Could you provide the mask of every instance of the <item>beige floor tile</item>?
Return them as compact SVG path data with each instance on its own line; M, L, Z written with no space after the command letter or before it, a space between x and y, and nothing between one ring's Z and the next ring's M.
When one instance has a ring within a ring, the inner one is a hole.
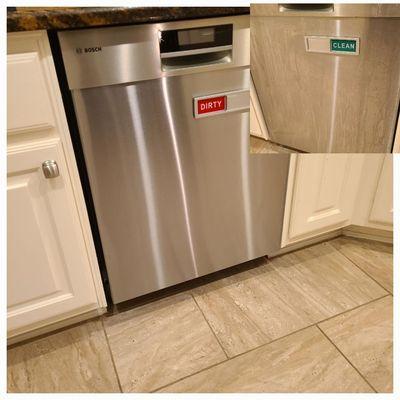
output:
M197 303L205 315L227 354L231 357L270 341L270 337L259 328L254 320L247 315L245 306L240 300L241 296L238 292L245 287L250 291L257 281L252 279L253 274L248 271L226 278L198 288L192 291ZM256 289L253 290L255 295Z
M97 321L89 321L84 324L8 349L8 392L116 392L120 391L101 322Z
M128 392L149 392L169 383L226 359L225 355L204 318L190 294L184 293L109 317L104 320L106 330L123 391Z
M371 392L372 390L357 372L322 334L316 327L311 327L237 357L187 378L161 390L164 392Z
M373 278L389 291L393 293L393 246L389 244L373 241L342 237L331 241L332 245Z
M275 258L256 268L192 290L196 300L228 355L233 356L345 311L387 294L388 293L356 267L344 256L327 243L323 243Z
M320 324L320 327L332 341L378 392L392 392L393 388L393 340L392 336L393 324L393 305L392 296L391 295L334 318Z

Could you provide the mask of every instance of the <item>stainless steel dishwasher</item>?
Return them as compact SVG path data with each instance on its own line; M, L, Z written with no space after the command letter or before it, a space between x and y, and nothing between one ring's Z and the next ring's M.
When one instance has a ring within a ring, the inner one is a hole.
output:
M344 152L349 153L390 152L393 144L399 105L400 83L400 4L308 4L255 4L251 6L251 58L252 74L271 140L277 143L308 152Z
M249 156L249 16L240 16L167 23L60 32L59 38L69 86L72 93L113 299L117 303L267 254L280 248L284 203L289 160L287 156Z

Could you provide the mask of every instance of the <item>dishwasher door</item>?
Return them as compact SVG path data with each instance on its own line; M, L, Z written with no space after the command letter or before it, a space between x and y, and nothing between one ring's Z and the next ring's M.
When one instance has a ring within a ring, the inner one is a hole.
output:
M193 114L193 99L199 96L245 90L249 88L250 73L248 68L233 69L170 77L127 84L74 90L73 96L110 283L113 301L117 303L276 251L280 246L288 165L288 155L249 157L249 110L211 115L196 119Z
M261 12L251 17L251 62L252 74L271 140L277 143L308 152L391 152L399 104L400 78L400 18L371 18L331 17L328 13L318 12L316 16L303 11L299 17L291 8L281 13L274 8L275 16L261 16ZM351 48L357 41L357 48Z

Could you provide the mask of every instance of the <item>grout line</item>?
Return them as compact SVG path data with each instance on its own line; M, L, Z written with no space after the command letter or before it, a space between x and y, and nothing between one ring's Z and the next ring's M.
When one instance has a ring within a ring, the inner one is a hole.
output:
M258 325L255 321L248 317L248 315L240 309L234 300L232 305L245 315L245 317L249 319L251 323L255 326L267 341L255 347L238 354L238 355L248 353L247 352L271 342L271 339L268 340L267 335ZM208 324L208 320L207 318L201 309L196 300L195 300L203 315L207 322ZM228 359L231 359L237 356L237 355L233 356L228 356L224 349L225 354L226 354ZM212 330L215 335L216 335L210 324L209 325L210 329ZM221 347L223 347L222 345L221 343Z
M160 390L205 371L257 350L263 347L296 334L311 327L315 326L339 352L345 359L356 371L374 392L378 392L374 388L368 381L325 333L319 325L327 321L357 309L390 296L393 297L393 293L384 287L339 249L332 245L332 247L346 258L354 266L373 281L384 290L385 294L381 296L326 318L296 330L252 348L243 352L230 357L228 355L210 324L203 311L198 304L193 293L189 291L190 294L226 357L226 359L199 370L181 378L159 387L150 391L152 393ZM84 321L80 321L74 324L57 329L27 340L28 342L37 340L42 337L46 337L71 328L78 325L82 325L92 320L99 318L102 325L103 332L105 336L107 345L121 394L123 391L119 376L105 327L104 322L104 316L99 316ZM25 343L25 340L20 343L16 343L13 347ZM270 262L268 258L264 256L266 263ZM259 328L261 333L265 334L265 332ZM323 242L329 242L335 238ZM315 246L318 243L309 245ZM302 249L295 249L294 252ZM276 257L285 256L283 254ZM254 321L252 322L258 327Z
M103 330L106 340L109 351L113 366L114 370L120 390L121 393L124 393L122 387L117 369L109 341L105 327L103 317L101 317L101 322Z
M392 295L393 295L393 288L392 291L391 291L382 286L383 285L379 282L362 268L354 261L351 259L344 253L339 249L332 245L332 247L333 247L338 251L357 268L372 280L377 284L384 290L388 293Z
M229 359L229 357L223 346L220 341L216 334L212 328L210 324L202 310L198 304L192 292L190 294L194 301L197 307L201 313L204 319L212 333L222 350L225 355L227 360Z
M367 384L373 391L373 392L378 393L377 391L369 382L364 376L345 355L336 345L327 335L317 323L316 326L323 335L334 347L343 357L355 370L360 376Z
M312 327L317 327L319 329L318 324L334 318L341 315L346 313L352 311L376 301L380 300L391 295L388 293L383 296L372 300L334 315L322 320L316 322L284 335L267 342L231 357L228 357L228 359L211 365L186 376L157 388L150 392L153 393L179 382L185 379L222 364L226 363L231 360L233 360L241 356L259 349L263 347L290 336Z
M212 368L246 354L259 349L263 347L292 335L314 326L321 330L318 325L319 324L344 314L348 312L352 311L389 296L393 296L389 291L384 288L357 265L336 248L334 249L339 252L347 259L357 268L363 273L369 277L379 285L385 292L385 294L381 296L343 311L324 319L317 321L299 329L260 345L231 357L229 357L225 360L209 366L177 380L157 388L151 392L155 392L162 389L172 385L185 379L202 372ZM218 342L222 348L225 354L227 355L223 347L220 343L203 312L196 302L192 293L190 293L201 312L207 323L214 334ZM349 362L356 370L362 377L365 381L365 379L355 367ZM374 388L367 382L368 385L376 392ZM348 359L340 352L346 359ZM268 261L267 257L266 259L267 263ZM264 332L261 330L262 334Z
M315 325L314 324L299 329L295 331L289 333L283 336L270 341L270 342L265 343L248 350L242 353L240 353L227 359L209 366L177 380L162 386L161 386L151 392L155 392L162 389L172 385L185 379L205 371L222 364L227 363L230 361L247 354L251 352L255 351L263 347L285 338L293 334L295 334L307 329Z
M85 319L81 320L68 324L57 327L55 327L51 330L38 334L16 342L11 344L7 344L7 350L27 344L49 337L76 327L82 326L89 322L93 322L100 319L101 315L94 315ZM44 325L43 327L36 328L30 331L25 332L14 336L9 339L14 339L19 336L32 333L36 330L51 328L52 325L56 325L60 323L66 322L68 320L60 320L60 321L52 323L48 325Z
M336 314L324 319L320 320L316 322L309 326L317 325L347 313L353 311L370 304L376 301L378 301L384 298L391 296L390 292L383 295L383 296L375 298L364 303L358 305L352 308L350 308L346 310Z
M341 312L306 326L302 328L291 332L285 335L248 350L242 353L240 353L232 357L228 357L224 349L210 325L202 310L199 306L192 293L191 294L196 304L221 347L227 357L227 359L209 366L177 380L157 388L151 391L153 393L186 379L217 366L228 362L236 358L261 348L275 342L314 326L322 332L322 331L318 324L334 318L346 313L352 311L389 296L393 296L391 293L371 277L363 270L339 250L335 248L335 250L339 252L363 273L377 283L385 292L383 296L376 298L352 308L350 308ZM338 348L340 353L360 375L372 389L376 394L376 391L363 376L344 355ZM264 257L267 264L269 260L268 257ZM320 243L331 241L326 240ZM330 240L337 239L335 237ZM329 341L336 347L328 338ZM309 246L315 245L314 243ZM265 333L261 330L262 333Z

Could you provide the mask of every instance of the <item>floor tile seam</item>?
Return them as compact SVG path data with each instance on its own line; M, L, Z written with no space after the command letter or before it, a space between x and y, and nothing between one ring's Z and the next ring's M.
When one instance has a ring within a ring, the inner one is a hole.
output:
M357 309L375 302L392 295L389 293L383 296L373 299L367 302L348 309L344 311L329 317L312 323L290 332L284 335L275 338L267 342L230 357L226 360L223 361L223 362L231 360L255 350L256 350L266 345L270 344L306 329L315 326L315 327L319 324L327 321L334 318ZM198 372L194 373L195 374Z
M393 296L389 293L387 293L382 296L372 299L364 303L358 305L326 318L315 322L314 325L318 325L335 318L358 309L365 306L369 305L373 303L381 300L387 297Z
M220 365L227 363L237 358L245 355L254 351L258 350L263 347L271 344L282 339L284 339L290 336L298 333L302 331L310 328L316 326L316 323L299 329L291 332L285 335L278 338L274 339L269 342L259 345L229 358L225 360L219 362L202 369L191 374L178 379L178 380L172 382L157 388L150 392L156 392L160 390L173 385L183 380L213 368Z
M315 328L319 324L339 316L375 302L392 295L388 293L382 296L371 300L365 303L360 304L352 308L346 310L322 320L316 321L309 324L286 334L275 338L267 342L245 351L229 358L232 359L260 348L266 345L270 344L306 329L315 326Z
M304 290L301 285L294 282L288 277L284 276L278 272L279 267L272 267L274 268L274 272L277 272L279 276L283 281L284 284L288 286L288 289L292 289L291 288L301 295L306 299L310 299L316 302L317 302L318 298L313 295L312 294L306 297L304 295ZM311 278L305 275L303 271L296 269L296 270L299 274L303 276L306 281L307 286L311 287ZM293 308L288 301L287 302L285 298L278 297L284 304L288 306L288 308ZM310 326L316 323L312 322Z
M229 359L229 357L223 346L220 341L210 324L203 311L196 301L195 297L191 292L190 294L196 306L200 312L202 316L210 330L216 340L218 344L222 350L226 358L227 359L223 361L225 361Z
M360 271L367 276L372 280L386 292L390 294L392 294L393 288L392 291L391 291L387 289L379 282L367 272L362 268L354 261L351 259L344 253L339 249L335 249L341 254L349 261Z
M92 317L63 326L53 328L53 329L46 332L42 333L36 335L16 342L12 344L6 344L7 351L16 348L33 343L52 336L58 334L86 325L88 323L99 321L100 317L97 315ZM20 334L23 335L24 333Z
M277 337L268 341L257 346L240 353L233 356L228 356L223 346L220 342L215 332L211 326L208 320L200 306L198 304L193 294L192 295L195 302L197 306L202 314L208 325L212 331L227 357L228 360L233 359L240 355L245 354L249 352L276 341L307 328L311 327L337 317L346 313L380 300L391 295L390 293L385 293L384 295L370 300L356 306L330 316L324 319L314 321L303 327L299 329L292 331L289 333L282 336ZM266 335L266 334L251 318L251 320L262 333ZM235 304L236 308L238 306Z
M155 392L162 389L172 385L185 379L207 370L212 368L218 365L223 364L227 362L243 355L251 352L273 343L277 341L285 338L312 327L317 327L319 329L318 324L334 318L348 312L352 311L361 307L390 296L390 293L383 296L362 304L350 309L343 311L343 312L322 320L316 322L291 332L287 334L274 339L268 342L247 350L246 351L227 358L227 359L209 366L177 380L162 386L152 391Z
M322 334L333 346L340 354L346 361L359 375L375 393L379 393L367 379L359 370L349 359L333 341L322 329L317 323L316 326Z
M116 376L118 385L121 393L124 393L122 387L122 386L119 375L111 348L108 337L105 327L103 317L101 317L100 320L105 337L108 349L111 359L113 366L114 371Z
M227 359L209 366L172 382L155 389L151 392L156 392L160 390L173 385L183 380L191 377L195 375L208 370L219 365L221 365L237 358L246 354L257 350L263 347L273 343L277 341L282 340L290 336L312 327L316 327L321 332L321 328L317 325L326 321L369 304L373 302L377 301L390 296L390 293L383 296L357 306L325 319L318 321L294 331L287 334L274 339L268 342L247 350L246 351L227 358ZM364 376L361 377L365 380ZM373 388L374 392L377 391ZM367 382L370 387L371 385ZM356 371L360 374L358 370Z
M343 256L347 259L353 264L361 271L365 274L365 272L360 268L356 265L341 252L337 249L331 244L330 245L335 252ZM381 288L383 288L386 294L380 297L384 297L391 293L390 292L377 282L372 278ZM319 243L317 243L317 245L324 243L328 243L331 241L336 239L337 238L333 238ZM280 277L284 279L285 283L288 282L290 283L290 280L286 278L279 274ZM305 276L307 283L311 283L309 277ZM345 312L352 310L350 309L334 315L336 316L341 314ZM316 244L312 244L308 246L306 247L312 247L316 245ZM371 301L373 301L377 299L373 299L363 304L367 304ZM301 286L297 285L295 285L295 287L301 289ZM315 324L321 322L322 321L316 321L318 322L314 322L311 324ZM299 273L304 275L302 271L298 270ZM352 309L361 306L361 305L357 306L352 308ZM329 318L327 319L332 318L334 317L328 317ZM277 270L276 266L274 269ZM303 250L303 247L302 249L299 250ZM297 250L293 251L296 252Z
M247 319L264 335L268 341L257 346L258 347L268 343L270 343L271 339L268 339L268 335L267 334L264 330L260 328L261 327L237 305L235 301L233 301L233 306L246 316ZM200 307L195 299L195 297L193 294L193 299L194 299L198 307L201 311L208 324L215 335L217 338L217 334L214 331L207 318ZM226 354L228 359L233 358L228 356L224 349L225 354ZM248 349L251 350L253 349ZM248 351L247 349L246 352ZM239 353L242 354L244 353Z
M196 305L214 336L226 357L226 359L216 363L185 376L178 379L155 389L151 390L151 392L156 392L162 389L207 370L217 366L225 363L236 358L275 342L314 326L318 328L318 324L338 316L374 302L386 297L390 296L391 294L385 291L385 295L371 300L362 304L360 304L355 307L351 308L322 320L317 321L310 324L299 329L292 331L289 333L266 342L240 353L230 357L226 352L223 346L217 336L214 330L211 326L202 309L198 304L193 293L189 292L194 301ZM261 329L258 326L253 320L251 320L257 327L260 331L265 334L265 332ZM118 379L120 377L117 375Z
M320 320L310 322L303 328L310 327L336 317L343 314L359 308L386 297L392 294L384 288L385 293L383 295L372 299L368 301L345 310ZM290 334L290 333L271 340L256 347L257 348L275 341ZM258 324L249 317L248 317L251 321L264 335L269 336L266 332L258 326ZM342 253L331 245L337 253L343 254ZM280 275L279 276L283 278L285 283L288 283L289 281ZM243 354L254 349L253 348L239 354ZM234 303L235 307L239 308L242 311L238 306ZM357 265L354 265L363 272ZM283 300L286 305L287 302ZM302 288L299 285L298 288ZM232 358L231 356L227 358ZM292 332L296 332L296 330ZM378 286L382 287L381 285Z

